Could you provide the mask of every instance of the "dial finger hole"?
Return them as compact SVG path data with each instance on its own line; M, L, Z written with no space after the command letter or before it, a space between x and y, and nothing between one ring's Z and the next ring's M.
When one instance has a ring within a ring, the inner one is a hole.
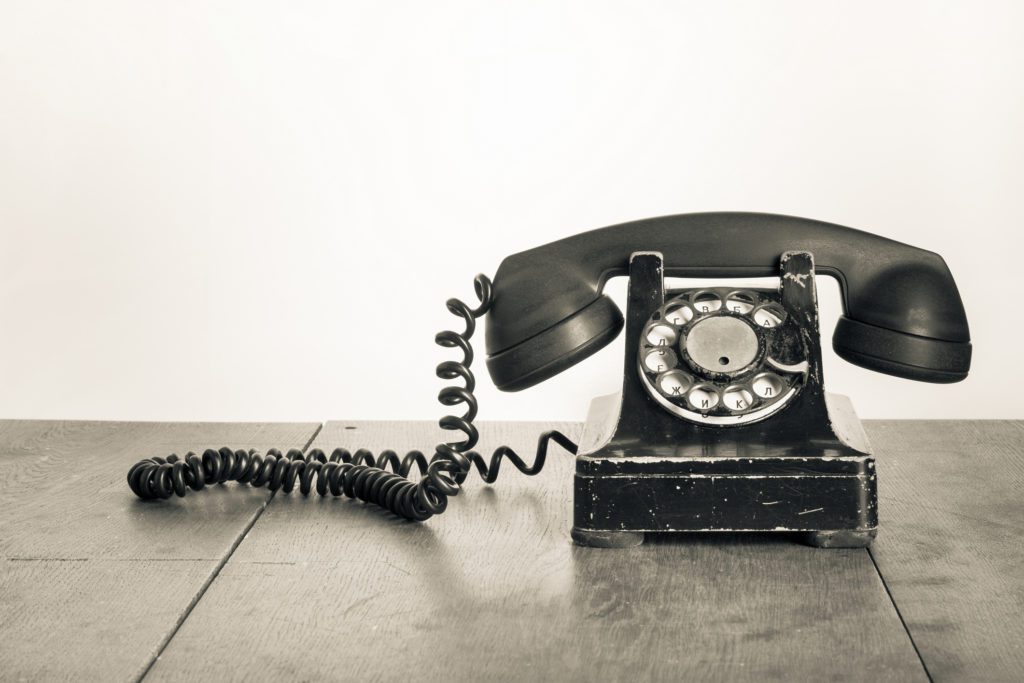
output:
M708 385L702 385L693 388L687 395L687 400L691 406L698 410L710 410L717 406L719 402L719 395L715 388Z
M653 373L658 373L665 372L677 366L677 359L674 353L670 350L664 347L658 347L647 352L644 357L643 362L646 370Z
M710 313L719 310L723 303L721 299L715 292L699 292L694 295L692 304L694 309L699 313Z
M693 310L687 304L674 304L667 307L664 316L665 320L675 325L682 326L692 320L695 314Z
M727 310L738 314L745 315L752 311L755 305L757 300L753 294L749 292L740 291L732 293L727 297L726 304Z
M683 398L690 387L692 383L691 378L680 370L672 370L657 377L656 384L661 393L670 398Z
M724 391L723 398L724 404L730 411L741 411L749 409L753 402L753 397L750 391L744 387L740 386L731 386Z
M762 399L769 400L773 399L781 394L785 386L785 384L779 376L769 373L763 373L754 378L751 387L754 393Z
M662 323L658 323L649 326L645 334L645 338L648 343L654 346L670 346L674 344L678 337L676 329L671 325Z
M757 309L753 314L753 319L758 326L767 329L775 328L782 324L786 318L786 314L780 305L773 303L769 303Z

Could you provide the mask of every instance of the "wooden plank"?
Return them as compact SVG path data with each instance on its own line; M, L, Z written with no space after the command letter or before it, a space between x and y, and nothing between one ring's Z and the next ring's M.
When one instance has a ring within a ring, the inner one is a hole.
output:
M220 487L183 499L148 504L136 499L125 482L128 467L141 458L210 445L240 447L303 446L317 430L316 424L201 424L0 421L0 678L7 680L127 680L137 678L145 671L225 557L268 500L269 492Z
M880 533L872 553L930 673L935 680L1005 681L1021 679L1024 673L1024 543L1020 540L1024 521L1024 422L889 421L868 423L869 434L879 459Z
M816 550L779 537L738 536L690 538L662 537L630 550L576 548L570 541L572 457L554 446L547 470L532 480L507 467L493 489L473 479L444 515L423 524L404 522L367 505L349 500L276 496L154 666L147 679L198 678L220 679L477 680L925 680L920 663L866 550ZM432 423L330 422L316 439L318 447L431 448L441 435ZM508 443L532 456L539 423L484 423L482 445ZM575 436L579 425L561 425Z

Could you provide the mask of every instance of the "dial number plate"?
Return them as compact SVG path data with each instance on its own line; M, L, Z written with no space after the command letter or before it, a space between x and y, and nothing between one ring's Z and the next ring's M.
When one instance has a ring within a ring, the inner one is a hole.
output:
M679 417L703 424L727 426L753 422L769 417L789 404L806 382L807 367L806 348L784 308L776 291L714 289L671 291L665 304L653 315L644 329L638 366L645 387L660 405ZM775 335L796 335L803 353L803 361L782 363L770 357Z

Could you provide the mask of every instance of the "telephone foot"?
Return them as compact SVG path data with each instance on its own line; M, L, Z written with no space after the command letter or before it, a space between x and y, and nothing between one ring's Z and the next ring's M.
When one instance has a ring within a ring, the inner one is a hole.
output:
M819 548L862 548L870 546L877 534L877 529L870 529L866 530L827 530L806 532L804 539L807 544Z
M630 531L614 531L592 530L573 527L571 533L574 543L581 546L601 548L624 548L637 546L643 544L645 537L644 532Z

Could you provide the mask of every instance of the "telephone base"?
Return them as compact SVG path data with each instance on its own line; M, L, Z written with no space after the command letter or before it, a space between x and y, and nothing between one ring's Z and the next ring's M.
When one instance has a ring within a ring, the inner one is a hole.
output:
M596 398L581 436L574 481L574 525L571 536L577 544L595 547L627 547L641 543L645 532L782 532L798 534L808 545L821 548L867 547L876 535L878 522L875 460L851 405L843 396L828 395L828 426L833 438L772 438L770 433L735 438L713 431L707 439L687 433L676 438L631 439L620 430L621 395Z
M641 543L645 532L703 533L732 532L798 533L806 544L821 548L868 547L877 533L877 496L873 457L863 456L775 456L718 458L703 456L625 456L578 458L574 486L575 511L572 537L577 544L595 547L627 547Z

